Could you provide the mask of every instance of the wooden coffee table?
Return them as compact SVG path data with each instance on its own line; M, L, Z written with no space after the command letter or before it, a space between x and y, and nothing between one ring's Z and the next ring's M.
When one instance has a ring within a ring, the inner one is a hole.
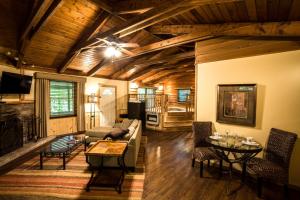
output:
M92 172L91 177L87 185L86 190L87 191L89 191L91 185L99 186L104 187L115 187L118 192L118 193L122 193L121 188L124 178L126 170L127 171L124 158L125 154L127 150L128 143L125 141L115 141L99 140L86 151L85 154L87 156L96 156L101 158L100 160L101 164L99 168L97 168L97 173L95 176L95 169L96 168L92 167ZM114 172L112 173L107 170L105 172L103 164L103 158L105 157L116 157L121 170L120 173ZM119 176L116 178L111 176L117 176L115 175Z

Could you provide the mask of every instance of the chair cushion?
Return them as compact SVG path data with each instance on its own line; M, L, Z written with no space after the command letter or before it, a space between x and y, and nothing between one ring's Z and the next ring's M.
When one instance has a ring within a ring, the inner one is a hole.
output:
M257 176L269 179L277 180L279 182L283 183L287 183L288 179L288 173L283 167L272 162L261 158L252 158L247 164L248 169L250 173L252 172L256 174Z
M128 129L124 129L118 128L120 129L115 129L111 132L106 135L105 135L103 139L106 140L104 139L111 138L113 140L120 139L126 134L130 131Z
M213 151L206 147L197 147L196 149L195 147L193 154L193 158L195 158L195 159L200 161L211 160L220 160L220 159Z

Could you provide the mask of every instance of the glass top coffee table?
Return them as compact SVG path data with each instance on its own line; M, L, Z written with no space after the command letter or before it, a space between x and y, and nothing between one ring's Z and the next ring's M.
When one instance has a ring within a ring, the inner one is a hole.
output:
M63 162L63 168L65 171L66 167L66 157L68 157L81 143L82 145L82 139L81 141L80 137L73 135L70 135L66 136L60 137L56 139L49 144L44 147L40 150L40 169L43 169L43 158L46 157L57 157L62 158Z

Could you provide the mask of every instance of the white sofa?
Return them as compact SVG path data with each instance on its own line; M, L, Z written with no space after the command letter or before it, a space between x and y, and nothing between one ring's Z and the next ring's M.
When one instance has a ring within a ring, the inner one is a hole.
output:
M133 122L128 128L128 129L132 131L132 132L129 138L128 135L120 140L124 140L128 141L128 148L126 153L125 154L125 162L126 166L131 168L135 168L136 166L137 159L140 146L141 139L142 133L142 124L140 120L137 120L137 124L136 127L130 126L134 124ZM116 167L119 166L116 158L112 157L105 157L103 162L104 166L112 167ZM92 132L87 132L87 135L86 139L88 142L93 142L100 139L101 139L105 136L103 133L99 133L99 138L94 137L97 135L95 133L89 134ZM101 162L101 158L94 156L89 156L88 158L87 156L87 161L93 166L99 166Z

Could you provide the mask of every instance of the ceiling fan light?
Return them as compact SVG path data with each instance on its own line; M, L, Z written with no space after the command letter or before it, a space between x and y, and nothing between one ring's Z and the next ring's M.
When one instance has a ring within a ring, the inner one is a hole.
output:
M117 49L115 49L114 56L116 57L120 57L121 55L121 51L120 51Z
M108 46L104 52L104 55L107 57L111 57L115 55L115 53L116 49L112 46L109 46L109 48Z

